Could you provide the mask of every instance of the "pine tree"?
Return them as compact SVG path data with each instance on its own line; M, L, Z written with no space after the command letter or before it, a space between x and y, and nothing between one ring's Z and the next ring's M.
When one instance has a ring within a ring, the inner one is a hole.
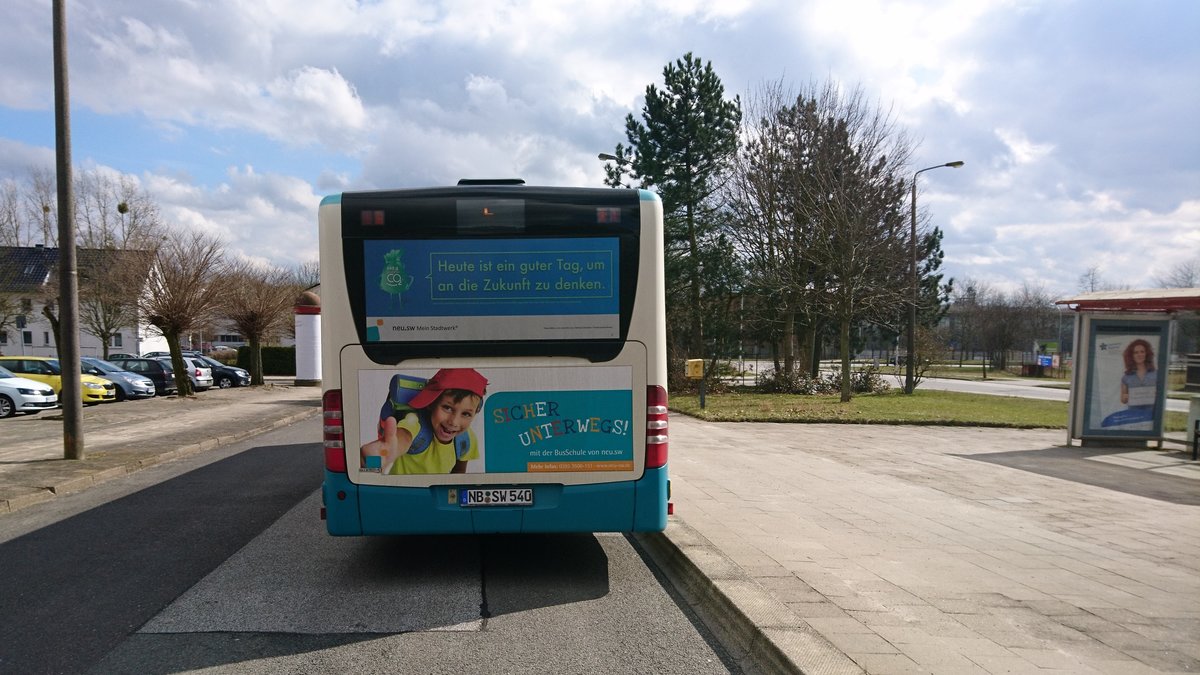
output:
M690 356L699 357L704 353L703 259L711 252L704 249L717 241L714 195L738 146L741 111L740 99L726 100L724 86L709 62L704 63L689 52L663 70L664 86L661 90L653 84L647 86L641 121L631 114L626 117L627 147L621 143L616 146L617 165L607 166L608 185L622 186L626 177L641 187L657 191L663 201L665 221L668 321L668 345L685 347ZM669 334L678 332L682 323L689 327L685 341Z

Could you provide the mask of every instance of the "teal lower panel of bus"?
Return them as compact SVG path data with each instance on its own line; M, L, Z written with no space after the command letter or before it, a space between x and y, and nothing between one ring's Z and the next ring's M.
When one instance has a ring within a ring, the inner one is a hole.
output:
M641 532L662 531L666 525L668 490L667 467L646 470L641 480L587 485L533 484L533 507L460 507L451 494L452 486L412 488L354 485L345 474L326 472L323 488L328 533L339 536L412 534L576 532Z

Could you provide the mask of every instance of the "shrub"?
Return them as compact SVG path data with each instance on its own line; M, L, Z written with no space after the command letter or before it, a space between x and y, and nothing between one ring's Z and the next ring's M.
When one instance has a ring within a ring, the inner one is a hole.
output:
M829 395L841 393L841 370L835 369L815 378L794 372L789 373L770 370L765 372L759 381L759 389L765 393L778 393L804 395ZM869 365L851 373L851 392L860 394L867 393L883 393L891 389L884 380L878 366Z
M295 376L295 346L263 346L261 348L263 372L263 376ZM251 354L250 346L242 346L238 348L237 366L250 370Z
M759 389L765 393L777 393L806 395L823 394L830 393L828 377L822 378L814 378L808 375L797 372L789 372L772 369L764 372L759 381Z

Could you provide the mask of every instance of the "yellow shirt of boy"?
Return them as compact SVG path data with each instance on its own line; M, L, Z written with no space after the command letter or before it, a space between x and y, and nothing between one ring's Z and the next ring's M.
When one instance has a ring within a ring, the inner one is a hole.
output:
M389 473L393 475L406 474L448 474L459 460L467 461L479 458L478 443L472 430L466 430L469 440L467 451L463 457L457 457L454 441L443 443L437 440L436 436L432 436L428 447L420 453L411 454L406 451L393 463ZM416 439L423 423L417 414L410 412L397 423L397 430L403 429Z

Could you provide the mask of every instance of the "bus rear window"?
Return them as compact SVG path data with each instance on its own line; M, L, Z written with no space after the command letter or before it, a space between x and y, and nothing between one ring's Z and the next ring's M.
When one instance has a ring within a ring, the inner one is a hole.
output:
M530 355L581 356L597 362L613 358L627 335L637 287L641 233L641 206L636 193L601 189L570 190L491 187L400 191L388 193L345 193L342 202L343 256L352 311L361 343L372 360L382 364L421 356Z
M363 282L365 293L365 342L378 342L600 339L619 339L619 241L615 236L564 239L385 239L363 241Z

